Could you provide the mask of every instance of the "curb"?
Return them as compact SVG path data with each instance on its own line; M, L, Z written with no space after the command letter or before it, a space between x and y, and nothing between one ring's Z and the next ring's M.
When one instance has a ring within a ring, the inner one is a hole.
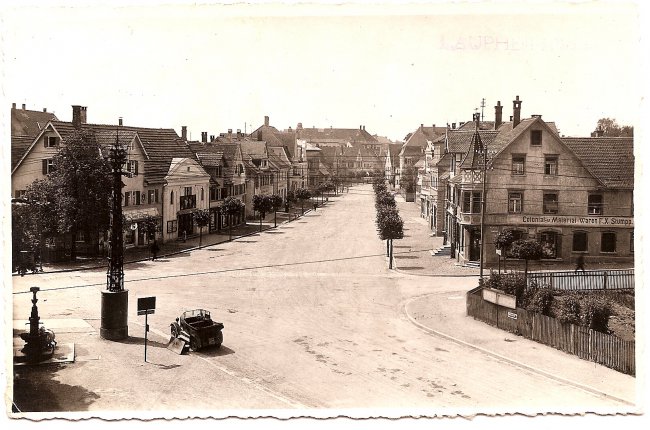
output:
M287 220L279 224L275 227L270 227L261 231L256 231L244 234L239 236L235 236L231 239L226 240L222 242L218 242L189 248L165 254L161 254L158 258L168 257L190 252L192 251L235 241L238 239L247 237L264 232L265 231L277 228L282 225L295 221L301 218L306 214L314 210L312 209L307 209L304 213L291 220ZM107 268L107 265L92 265L94 266L70 268L31 273L27 275L38 275L56 273L64 273L78 271L94 270L98 269ZM151 261L150 257L149 257L126 261L123 264L125 265L147 261ZM12 273L13 278L21 275L17 273Z
M582 390L597 395L602 396L626 405L637 407L637 405L633 403L615 396L605 393L597 389L572 381L520 362L483 348L472 344L452 336L438 331L424 325L416 321L409 313L407 308L409 304L419 299L429 296L434 294L424 294L424 295L413 297L407 300L402 307L405 315L410 322L425 332L445 339L451 341L460 345L465 346L526 370L530 371L550 379Z

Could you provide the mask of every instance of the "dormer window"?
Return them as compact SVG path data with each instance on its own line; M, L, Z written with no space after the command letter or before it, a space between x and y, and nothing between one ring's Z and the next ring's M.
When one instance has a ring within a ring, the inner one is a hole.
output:
M58 137L54 136L46 136L45 138L44 145L46 148L50 148L57 147L58 143Z

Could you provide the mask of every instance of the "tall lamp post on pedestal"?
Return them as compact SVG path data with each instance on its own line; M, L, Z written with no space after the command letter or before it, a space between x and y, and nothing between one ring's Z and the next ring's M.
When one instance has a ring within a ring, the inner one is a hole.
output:
M126 149L119 143L119 127L116 131L116 139L115 144L111 151L111 156L113 179L112 207L110 221L111 234L110 238L107 277L107 289L102 292L100 337L109 340L120 340L128 337L128 290L124 290L123 251L123 226L122 203L122 167L126 160Z

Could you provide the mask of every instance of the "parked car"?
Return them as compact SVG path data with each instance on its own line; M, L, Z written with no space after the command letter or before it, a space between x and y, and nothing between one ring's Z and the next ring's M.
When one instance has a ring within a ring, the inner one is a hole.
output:
M184 311L170 326L172 337L183 339L188 342L191 350L196 351L203 348L212 346L218 348L220 347L223 341L223 337L222 330L225 326L221 323L212 321L209 310L199 309Z

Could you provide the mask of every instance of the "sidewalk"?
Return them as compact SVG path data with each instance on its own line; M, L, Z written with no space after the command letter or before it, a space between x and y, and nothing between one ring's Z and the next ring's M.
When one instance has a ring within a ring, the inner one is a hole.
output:
M412 202L405 202L403 196L396 194L395 198L400 215L404 222L404 239L395 240L393 253L394 261L394 266L398 272L414 275L433 276L478 276L479 272L478 268L459 266L456 261L448 255L432 256L431 251L443 245L443 237L432 236L427 220L420 217L420 209L418 205Z
M482 352L498 359L515 365L527 371L531 371L562 383L577 387L589 392L618 400L622 406L630 406L636 404L636 378L550 347L496 328L467 316L465 294L448 292L446 293L434 293L416 297L407 302L404 308L409 320L425 331Z
M635 403L635 378L555 349L496 328L467 316L465 292L477 286L479 269L461 266L448 256L432 256L430 251L442 246L442 237L432 237L426 220L420 217L420 207L413 202L406 203L401 195L396 195L397 206L404 222L405 238L394 241L394 266L399 273L433 277L467 277L465 291L432 293L413 298L407 302L404 309L409 320L423 330L430 333L483 352L500 360L509 362L527 371L538 373L562 383L582 388L587 391L619 400L621 404L629 406ZM485 273L489 275L489 267Z
M168 257L195 249L201 248L231 241L228 227L217 233L207 233L207 228L203 228L203 235L195 234L184 240L170 240L163 244L159 244L160 250L157 258ZM78 258L76 262L43 263L43 273L49 273L71 271L107 267L107 258ZM124 251L124 265L152 259L149 246L128 248ZM259 220L247 220L245 224L238 225L232 228L232 240L253 235L260 232L260 225ZM301 207L294 204L288 213L283 211L277 213L277 225L294 221L302 216ZM275 228L275 213L269 213L262 222L262 231ZM313 210L312 203L305 203L304 210L305 214ZM323 206L329 204L324 201Z

